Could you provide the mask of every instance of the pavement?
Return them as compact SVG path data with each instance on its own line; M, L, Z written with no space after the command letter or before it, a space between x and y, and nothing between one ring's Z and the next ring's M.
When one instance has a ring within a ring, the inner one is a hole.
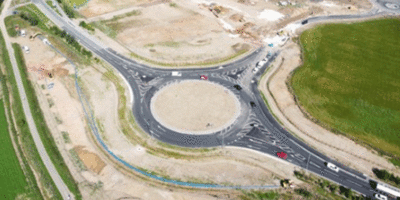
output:
M0 27L2 31L3 37L5 41L6 47L8 51L13 70L17 84L18 91L19 93L26 119L36 147L42 160L57 188L61 194L64 199L75 199L71 196L69 197L71 193L57 171L45 149L42 141L38 132L29 106L28 99L26 99L26 94L15 57L14 51L12 47L11 41L7 33L5 24L3 19L7 16L9 7L12 0L6 0L4 3L4 7L0 16Z
M370 178L327 157L296 138L283 128L270 113L257 89L257 84L263 71L269 66L280 53L279 49L275 50L272 55L258 73L251 72L257 61L266 56L266 49L262 47L243 58L228 64L209 68L187 69L170 69L149 67L140 62L134 61L119 54L88 34L85 30L75 25L68 19L60 16L56 13L42 0L31 0L35 5L51 20L58 26L66 31L85 47L117 69L129 85L133 102L132 111L138 124L153 137L161 141L180 146L197 148L198 147L231 146L252 149L276 157L276 153L283 151L288 154L287 161L320 176L352 189L367 196L371 196L375 193L385 193L374 189L369 185ZM163 126L155 120L150 110L150 99L163 85L173 82L191 79L199 80L201 75L208 75L208 80L224 86L235 94L241 102L242 113L233 124L223 130L208 135L189 135L173 131ZM387 8L387 3L380 1L374 4L374 8L368 13L356 15L338 15L311 17L307 19L307 24L336 20L358 19L384 15L399 14L400 10L392 5ZM334 163L339 169L338 173L326 167L327 162ZM171 76L172 71L180 71L183 76ZM239 91L232 86L237 84L241 85L243 89ZM255 107L251 106L249 102L255 102ZM124 161L118 160L123 165Z

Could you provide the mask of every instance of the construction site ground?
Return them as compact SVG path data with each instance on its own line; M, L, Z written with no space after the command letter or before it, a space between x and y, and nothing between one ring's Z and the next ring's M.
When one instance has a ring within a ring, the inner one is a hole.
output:
M197 0L151 1L147 2L139 1L130 2L123 0L95 3L103 0L93 0L80 9L80 13L87 17L88 22L96 21L107 27L116 34L115 39L124 49L121 53L130 57L134 52L136 59L148 59L160 63L176 63L182 65L186 63L198 63L206 61L215 61L242 53L242 51L251 51L259 46L264 38L275 35L277 30L284 27L288 24L312 15L341 14L352 14L367 11L371 6L368 0L357 0L349 1L345 0L333 1L312 2L303 0L295 1L293 5L279 6L277 0L269 1L260 0L254 1L219 0L212 4Z
M237 191L212 191L173 189L166 187L153 187L159 182L149 181L144 182L141 176L132 171L121 170L121 166L107 156L93 140L93 135L88 126L75 86L74 68L66 60L38 39L32 41L27 38L19 37L12 40L18 44L30 46L30 53L24 55L31 80L34 86L47 123L62 155L73 176L78 183L84 199L116 199L125 197L145 199L217 199L210 194L235 196L241 193ZM122 132L118 118L118 93L113 82L104 78L104 72L113 68L100 63L89 66L79 66L79 82L91 105L103 139L111 151L132 165L176 180L233 185L278 185L280 177L293 179L299 183L293 175L294 166L274 158L248 150L229 147L208 152L189 152L193 159L177 159L159 156L148 153L147 149L131 142ZM144 137L148 144L160 147L159 143L148 137ZM180 150L174 150L178 153L188 154L188 152ZM53 82L54 87L48 90L47 86ZM126 112L130 112L131 105L128 103ZM142 138L142 134L131 132ZM125 90L127 95L128 87L124 85ZM121 79L119 83L124 83Z

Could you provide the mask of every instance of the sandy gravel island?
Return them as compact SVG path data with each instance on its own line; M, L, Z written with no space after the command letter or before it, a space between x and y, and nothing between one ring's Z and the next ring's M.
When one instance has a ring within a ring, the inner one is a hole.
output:
M218 84L207 81L189 80L191 81L182 81L177 83L173 83L162 88L155 94L151 101L151 111L156 120L165 126L175 131L191 134L208 134L222 129L233 123L240 113L240 103L236 96L229 90Z

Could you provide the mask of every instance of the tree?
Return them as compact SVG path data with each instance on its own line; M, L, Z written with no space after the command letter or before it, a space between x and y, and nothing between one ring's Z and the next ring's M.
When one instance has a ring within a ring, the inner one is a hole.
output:
M336 193L337 189L338 189L337 185L329 185L329 189L331 192L332 193Z
M62 38L66 37L67 33L65 30L62 30L60 35Z
M353 194L353 190L352 192L351 188L347 188L344 194L347 198L352 198Z

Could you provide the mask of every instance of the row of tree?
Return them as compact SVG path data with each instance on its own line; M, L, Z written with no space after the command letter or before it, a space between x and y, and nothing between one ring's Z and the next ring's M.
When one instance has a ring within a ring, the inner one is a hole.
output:
M60 37L65 39L67 43L74 47L76 50L89 58L90 58L93 56L91 51L89 51L84 48L76 41L74 37L68 34L65 30L61 30L56 26L52 26L50 29L54 34L60 36Z
M29 22L32 26L36 26L38 24L38 20L34 17L33 17L30 15L26 13L21 13L20 16L21 18Z
M382 170L375 168L373 168L373 172L379 179L387 181L391 181L392 182L398 186L400 186L400 177L393 175L395 174L390 173L384 169Z

